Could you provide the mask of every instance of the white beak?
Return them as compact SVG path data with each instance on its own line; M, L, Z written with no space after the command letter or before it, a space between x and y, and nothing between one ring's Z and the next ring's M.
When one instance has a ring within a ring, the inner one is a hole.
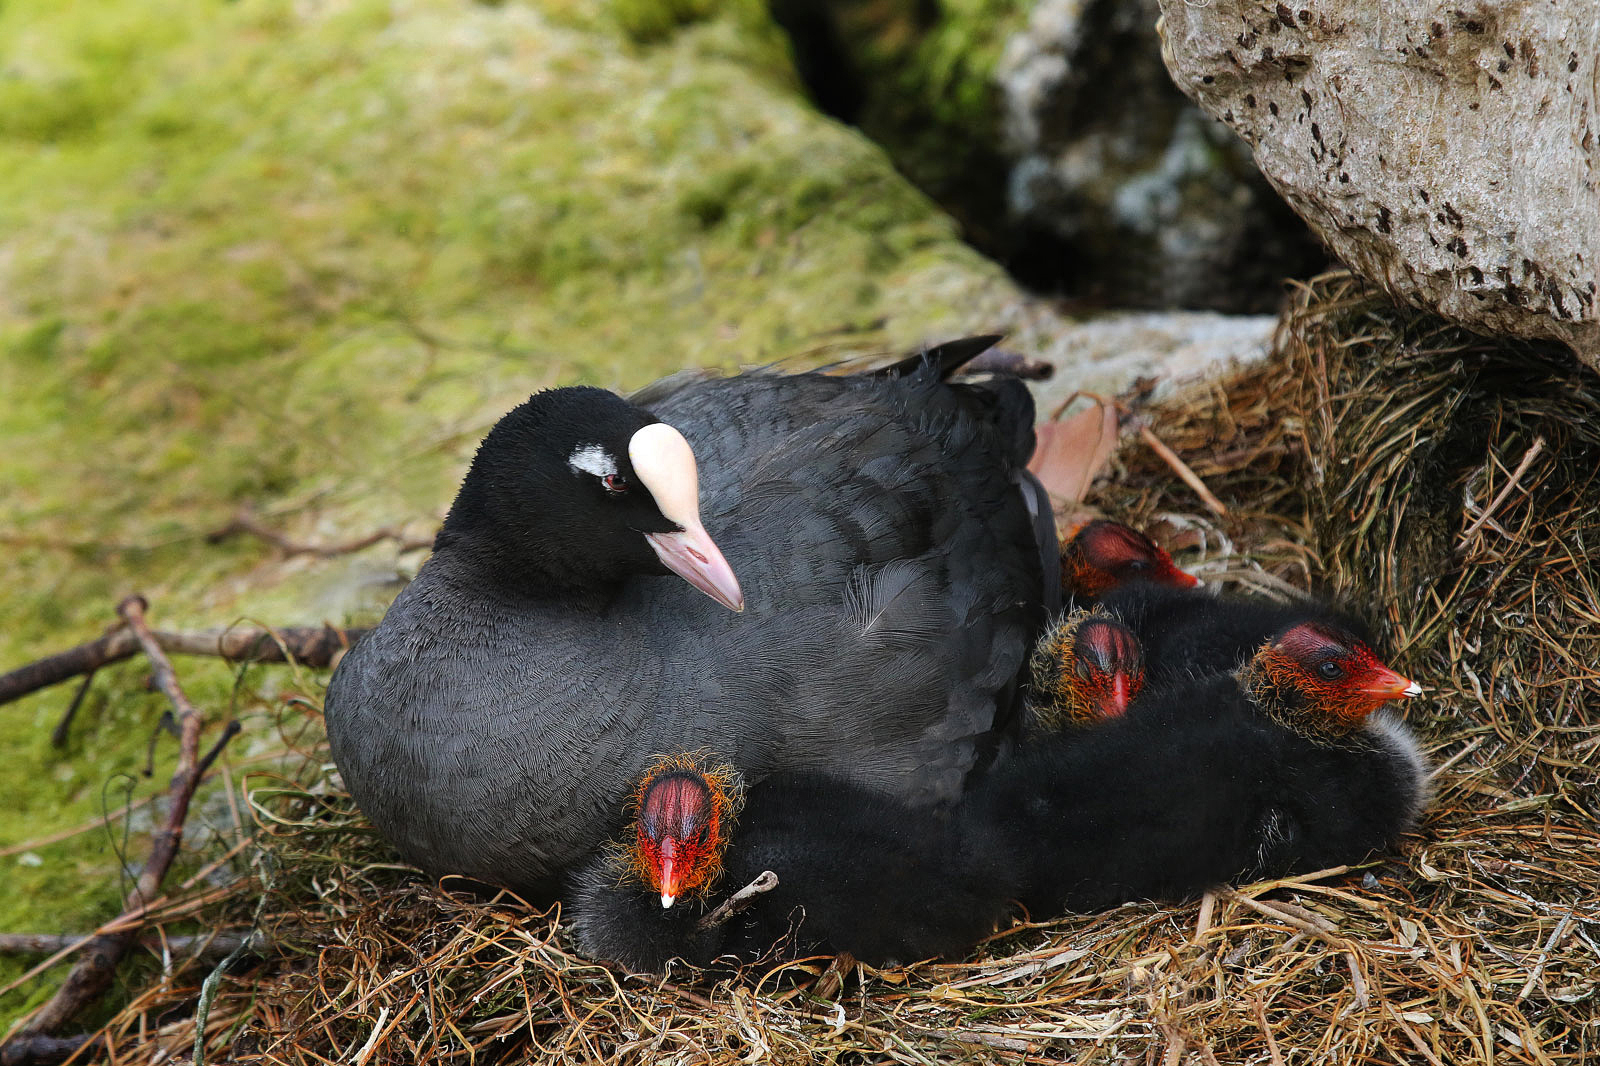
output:
M647 539L663 565L724 606L742 612L745 602L736 576L700 521L698 507L697 468L692 449L678 430L661 422L638 429L629 441L629 457L639 481L651 495L662 515L679 526L680 532L647 534Z

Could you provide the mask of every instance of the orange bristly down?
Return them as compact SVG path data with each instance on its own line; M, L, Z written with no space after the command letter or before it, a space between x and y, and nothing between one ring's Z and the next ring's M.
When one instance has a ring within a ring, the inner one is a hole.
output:
M738 774L727 764L714 762L708 753L700 752L661 757L642 775L631 802L635 836L628 852L630 872L661 897L663 907L670 907L678 898L708 889L722 872L722 856L743 798Z

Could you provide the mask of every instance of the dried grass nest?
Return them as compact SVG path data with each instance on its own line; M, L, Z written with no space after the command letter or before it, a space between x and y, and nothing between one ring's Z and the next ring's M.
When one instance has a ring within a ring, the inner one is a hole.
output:
M345 795L328 785L325 749L310 741L300 772L252 782L251 874L173 910L175 923L265 935L265 959L226 966L179 960L134 989L106 1029L114 1062L187 1061L197 1044L206 1062L351 1063L1115 1062L1539 1064L1600 1062L1600 562L1600 380L1552 348L1484 340L1398 309L1345 275L1328 275L1297 289L1270 360L1137 412L1228 507L1212 514L1131 434L1091 502L1109 514L1165 532L1184 564L1210 578L1281 594L1309 588L1376 606L1393 661L1430 691L1406 711L1438 769L1432 811L1400 852L1354 871L1252 885L1185 906L1134 905L1000 932L968 960L879 972L823 958L755 976L754 985L710 984L686 969L662 978L628 976L573 955L555 914L425 881L391 863Z

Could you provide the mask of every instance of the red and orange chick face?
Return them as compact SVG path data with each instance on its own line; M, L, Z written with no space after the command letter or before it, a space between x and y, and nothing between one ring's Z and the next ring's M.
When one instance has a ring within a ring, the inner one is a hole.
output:
M737 776L730 766L705 766L697 756L676 756L659 760L641 779L634 795L633 837L628 849L630 870L652 891L659 894L663 908L670 908L678 898L706 890L721 873L723 853L737 808Z
M1090 618L1080 626L1074 648L1074 677L1084 696L1098 711L1098 717L1118 717L1126 712L1131 701L1142 690L1145 675L1142 650L1136 636L1126 625L1108 618Z
M1341 736L1359 728L1371 713L1391 700L1420 696L1422 686L1387 667L1363 641L1339 627L1310 621L1290 628L1262 647L1240 677L1262 708L1298 730Z
M1032 665L1034 716L1042 727L1053 731L1067 725L1083 725L1123 715L1142 688L1145 676L1143 656L1138 639L1128 627L1105 615L1077 612L1050 628L1036 647Z
M1183 588L1196 587L1200 582L1196 577L1176 567L1169 553L1144 534L1124 524L1106 519L1096 519L1079 526L1061 545L1062 586L1080 602L1091 602L1123 583L1137 580Z

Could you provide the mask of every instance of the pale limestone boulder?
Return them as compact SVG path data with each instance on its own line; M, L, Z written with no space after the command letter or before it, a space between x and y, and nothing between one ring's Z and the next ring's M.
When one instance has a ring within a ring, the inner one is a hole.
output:
M1160 398L1199 379L1218 375L1229 368L1261 361L1270 355L1278 319L1273 315L1229 315L1205 311L1111 312L1079 322L1062 322L1047 335L1028 338L1033 343L1026 349L1032 357L1052 363L1058 369L1051 379L1030 384L1042 419L1080 391L1112 396L1125 392L1140 379L1156 379L1153 395Z
M1263 173L1348 265L1404 298L1481 331L1564 340L1589 364L1600 368L1600 51L1600 4L1590 0L1391 0L1296 0L1161 0L1163 56L1178 86L1247 140Z

